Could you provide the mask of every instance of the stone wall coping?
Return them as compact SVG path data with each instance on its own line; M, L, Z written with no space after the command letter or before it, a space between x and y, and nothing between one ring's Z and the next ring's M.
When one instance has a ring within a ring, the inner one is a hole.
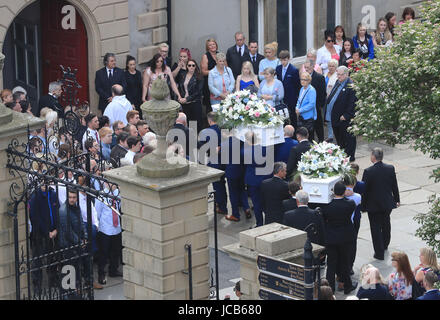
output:
M260 252L246 248L241 246L240 243L235 243L230 245L224 246L222 249L233 258L238 260L247 262L249 264L255 264L256 268L257 259ZM292 260L298 260L303 258L304 252L304 248L294 250L279 255L273 256L273 258L286 261L292 262L296 263ZM316 259L318 257L320 252L326 248L316 244L312 244L313 248L313 253Z
M25 113L21 113L13 111L13 118L11 122L0 126L0 138L7 137L15 136L16 134L23 133L27 131L28 126L31 131L42 127L45 125L45 121L39 118L30 115Z
M134 184L134 185L154 191L161 192L180 188L183 186L194 184L208 184L219 180L224 173L223 171L194 163L190 163L190 169L187 175L171 178L149 178L138 175L136 166L128 166L108 171L103 173L106 178L112 181L122 181Z

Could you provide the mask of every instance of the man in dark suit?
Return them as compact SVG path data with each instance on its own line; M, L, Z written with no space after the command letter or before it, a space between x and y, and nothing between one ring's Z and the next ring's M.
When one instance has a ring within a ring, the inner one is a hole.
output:
M326 101L327 94L326 91L325 77L314 70L314 66L313 60L308 60L304 65L307 72L311 75L312 79L311 84L316 91L316 104L317 118L315 122L314 128L317 136L318 142L324 141L324 137L323 118L322 114ZM315 137L310 137L311 141Z
M35 113L36 117L40 117L40 113L43 108L47 107L58 113L58 117L61 118L65 117L64 116L64 112L63 107L59 102L58 100L62 93L62 84L59 82L51 82L49 85L49 90L47 95L43 95L40 99L39 101L38 110L35 110L34 115Z
M395 169L392 165L383 164L383 151L380 147L372 150L371 161L374 165L368 168L364 171L362 181L365 181L366 190L362 196L361 209L368 212L373 245L375 253L373 257L379 260L384 260L384 251L387 250L391 237L391 229L390 216L392 209L400 206L400 198Z
M263 60L265 58L264 56L258 53L258 42L253 40L252 39L249 43L249 53L251 61L255 75L259 76L258 75L259 71L259 65L262 59Z
M284 214L283 224L291 227L296 229L305 231L306 228L311 224L315 224L315 233L308 233L311 235L309 237L311 242L325 247L325 231L324 222L322 216L315 211L308 207L309 198L308 193L300 189L296 194L296 200L298 208L294 210L289 211Z
M284 213L297 209L298 207L296 199L296 194L301 188L300 184L294 181L290 181L288 185L289 190L290 198L286 200L283 200L282 205L283 211Z
M124 71L116 66L116 59L114 53L106 53L103 59L105 67L101 69L96 72L95 81L95 89L99 96L99 109L103 113L106 107L112 100L112 91L111 89L113 85L118 84L122 86L125 90L127 86Z
M297 145L298 145L298 141L295 140L294 137L295 130L293 126L289 125L288 125L284 127L284 136L285 142L281 144L276 145L275 148L275 161L278 162L283 162L287 164L289 157L291 149Z
M434 287L434 284L438 281L439 281L438 275L431 271L429 271L424 275L423 284L423 285L426 290L425 294L422 296L417 298L417 300L440 300L440 294L439 290Z
M233 73L235 80L241 74L242 64L246 61L251 61L248 48L245 43L245 38L243 32L236 32L235 36L235 40L236 44L228 49L226 56L228 66L230 67Z
M289 178L296 173L298 164L300 162L302 154L310 150L311 144L308 140L308 132L306 128L302 127L297 130L296 135L297 139L299 143L298 145L291 149L287 165L287 177Z
M277 162L274 164L273 177L263 181L261 185L261 205L262 209L265 214L265 224L278 223L283 223L283 213L282 202L290 197L289 193L288 184L285 180L286 174L286 164L283 162Z
M327 100L327 109L331 108L331 121L335 137L338 144L350 157L350 161L355 161L356 139L352 134L346 131L355 115L355 109L356 97L355 92L352 87L352 80L348 77L349 73L349 69L344 66L342 66L337 69L337 74L338 80Z
M352 245L354 234L354 228L351 217L356 207L355 202L344 197L346 188L343 182L336 182L334 189L335 196L331 203L322 208L326 231L327 272L326 277L335 293L335 276L338 271L339 277L344 282L344 293L347 294L354 290L357 286L357 283L352 283L350 276L350 249Z
M285 94L284 97L284 103L288 106L291 123L297 129L297 117L295 111L299 94L301 87L298 69L289 63L290 58L290 54L288 50L284 50L280 52L279 57L281 65L277 66L276 71L277 77L283 84Z

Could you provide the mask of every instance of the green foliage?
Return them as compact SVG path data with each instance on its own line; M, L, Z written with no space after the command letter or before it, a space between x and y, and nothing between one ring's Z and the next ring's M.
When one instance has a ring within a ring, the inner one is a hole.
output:
M376 50L376 58L369 62L363 69L352 75L356 92L358 99L356 116L352 125L353 132L358 136L365 136L369 141L381 139L392 145L399 143L411 143L418 149L434 158L440 157L440 135L438 134L440 125L440 0L424 2L421 20L404 24L396 29L395 41L392 46Z
M354 86L358 99L356 110L356 116L353 121L351 130L355 135L364 137L371 141L382 139L392 145L399 143L410 143L416 149L428 154L433 158L440 158L440 0L423 1L420 20L403 24L395 29L396 33L395 41L392 46L376 50L376 58L371 61L363 68L352 76ZM440 197L434 196L430 201L432 207L429 213L416 215L415 220L422 225L415 233L440 255ZM432 173L437 182L440 181L440 168Z
M414 218L421 226L416 232L416 236L427 242L426 243L440 256L440 198L436 195L430 198L430 203L432 206L429 212L425 214L419 214Z

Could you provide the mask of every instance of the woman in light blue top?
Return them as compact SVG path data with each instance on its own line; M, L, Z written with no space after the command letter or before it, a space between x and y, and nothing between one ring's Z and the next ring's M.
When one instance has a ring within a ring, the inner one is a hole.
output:
M280 63L279 59L277 57L278 44L277 42L273 42L265 45L264 50L265 56L266 58L260 61L259 68L259 77L260 81L264 80L264 76L263 74L264 70L270 67L274 69L276 69L276 68Z
M316 91L314 87L310 84L312 79L310 74L306 72L300 73L300 79L302 87L300 91L298 100L296 110L298 121L298 127L305 127L309 132L309 136L313 137L314 129L314 123L317 118L316 101Z
M264 70L263 72L265 80L263 80L261 84L258 92L258 96L266 101L269 105L273 107L278 105L283 100L284 96L284 90L283 83L277 79L275 79L275 70L270 67Z
M223 53L219 53L216 55L217 61L217 65L209 72L208 79L208 84L211 95L210 96L211 104L218 104L227 97L226 96L232 93L235 87L235 80L232 71L229 67L226 67L226 55Z

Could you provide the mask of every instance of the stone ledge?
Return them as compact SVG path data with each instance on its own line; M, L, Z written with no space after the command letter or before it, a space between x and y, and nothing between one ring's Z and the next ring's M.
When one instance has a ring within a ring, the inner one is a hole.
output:
M137 25L138 31L141 31L166 25L168 24L167 12L163 10L160 11L144 13L145 14L139 14L137 18Z

